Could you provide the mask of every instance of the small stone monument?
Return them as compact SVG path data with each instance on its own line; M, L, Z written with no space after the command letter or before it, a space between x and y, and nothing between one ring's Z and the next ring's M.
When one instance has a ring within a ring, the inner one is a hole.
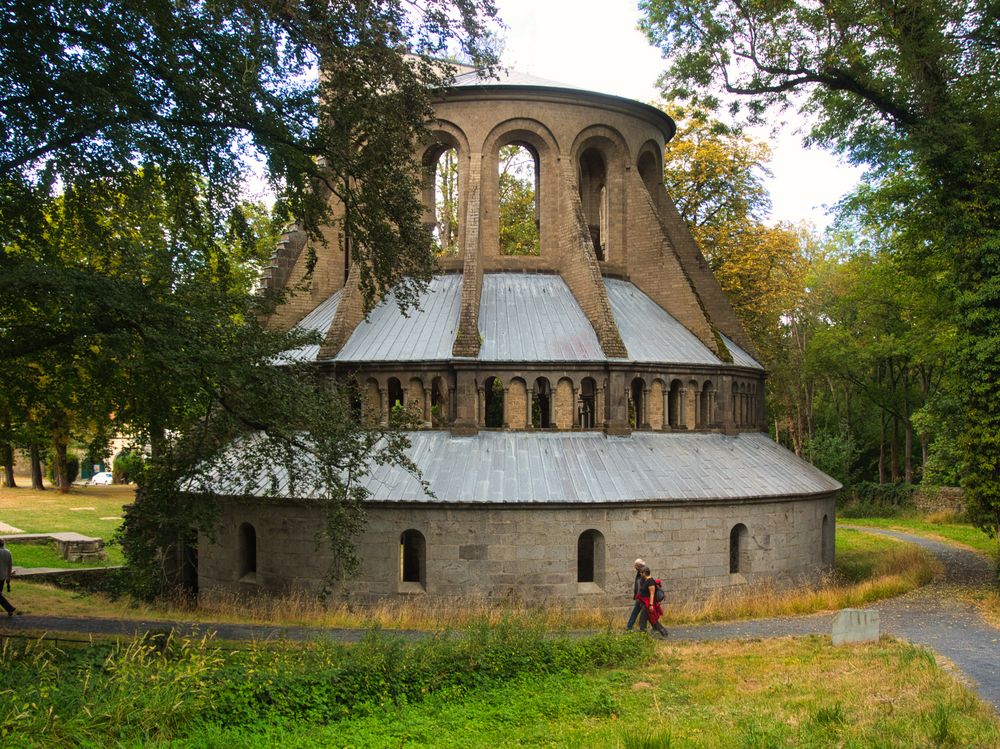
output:
M869 642L878 640L880 636L880 622L878 610L854 609L844 609L837 613L834 618L832 628L832 640L834 645L841 645L847 643Z

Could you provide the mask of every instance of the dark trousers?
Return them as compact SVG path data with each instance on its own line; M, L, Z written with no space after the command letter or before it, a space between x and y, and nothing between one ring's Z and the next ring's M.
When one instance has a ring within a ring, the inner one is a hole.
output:
M5 597L0 592L0 605L9 615L15 611L15 607L9 603Z
M631 629L635 624L640 614L645 609L640 600L635 600L634 606L626 626L627 629Z

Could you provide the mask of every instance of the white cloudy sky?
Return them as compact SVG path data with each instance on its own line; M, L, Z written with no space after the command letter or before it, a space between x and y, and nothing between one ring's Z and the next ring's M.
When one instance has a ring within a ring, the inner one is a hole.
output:
M496 0L500 15L507 27L503 34L505 41L504 64L511 69L582 88L650 102L659 97L654 83L664 66L659 54L636 28L639 19L638 0ZM821 150L801 148L799 136L789 127L776 136L760 133L772 146L774 158L770 166L774 176L768 184L773 203L772 219L787 221L811 220L820 229L831 220L822 207L833 203L856 184L860 173L856 168L838 162L835 157Z

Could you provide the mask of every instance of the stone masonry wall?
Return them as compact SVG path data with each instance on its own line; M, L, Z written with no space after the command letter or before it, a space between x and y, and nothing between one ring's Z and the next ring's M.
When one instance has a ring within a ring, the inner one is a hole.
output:
M766 581L782 586L817 578L832 565L835 508L832 496L802 500L707 504L642 505L602 507L486 507L369 505L367 526L356 542L361 562L360 571L335 592L362 603L415 595L488 599L512 597L526 601L564 600L576 607L626 607L631 594L633 559L642 556L666 585L669 604L703 600L712 593ZM330 553L316 542L316 532L323 524L320 510L304 506L233 502L225 507L215 543L202 536L199 546L200 595L209 598L220 593L279 593L295 590L319 591L330 563ZM422 533L426 543L425 572L423 583L400 583L400 537L408 529ZM577 545L581 534L591 529L600 533L604 563L595 573L595 583L577 583ZM254 580L239 582L239 526L245 522L255 527L257 542L257 573ZM747 547L743 551L744 571L729 573L729 532L740 522L748 529Z

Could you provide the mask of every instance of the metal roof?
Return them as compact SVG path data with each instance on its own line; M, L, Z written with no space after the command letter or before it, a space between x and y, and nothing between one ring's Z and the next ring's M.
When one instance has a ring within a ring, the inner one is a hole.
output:
M451 86L456 87L481 86L532 86L548 88L559 88L573 90L577 88L569 84L545 79L517 71L504 69L497 71L497 78L486 77L480 71L474 70L464 72L457 74Z
M720 360L692 333L632 283L620 279L604 278L613 315L629 356L629 360L639 362L721 364Z
M336 361L362 362L377 361L430 361L450 359L459 321L461 302L462 277L459 273L433 276L426 292L421 295L417 309L410 309L405 316L400 310L392 293L382 301L355 330L336 357Z
M479 314L479 328L483 339L478 359L482 361L604 361L605 357L593 328L563 279L559 275L519 273L494 273L484 275Z
M753 357L725 335L720 333L723 340L730 352L733 358L733 363L737 366L759 369L763 370L765 368L759 363Z
M324 301L298 323L295 328L305 331L317 332L325 338L335 316L342 296L342 290L338 290ZM319 354L320 344L311 344L280 354L279 361L315 361Z
M435 496L428 497L414 478L399 466L378 466L364 481L372 502L408 502L458 504L566 503L571 504L620 503L651 501L732 501L826 494L839 489L840 484L761 433L745 433L734 437L711 433L669 433L637 432L628 437L609 437L599 432L481 432L473 436L456 436L444 431L410 432L411 447L408 451ZM237 492L243 480L235 477L232 482L216 480L213 488L220 493ZM276 467L278 496L288 496L288 482ZM302 487L296 496L309 496L313 490ZM264 478L255 493L263 494Z

